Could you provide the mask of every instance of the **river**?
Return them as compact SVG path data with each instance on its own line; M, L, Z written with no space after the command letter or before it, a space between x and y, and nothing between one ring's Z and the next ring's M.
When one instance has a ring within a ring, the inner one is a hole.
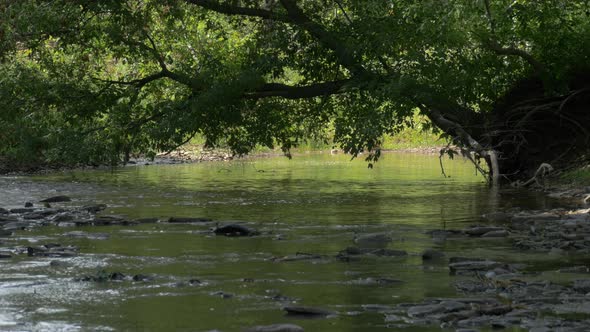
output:
M482 213L515 207L546 208L552 204L544 196L522 191L492 192L470 164L463 160L444 160L446 177L442 177L438 156L413 154L387 153L371 170L363 160L350 160L350 156L323 154L297 156L291 160L279 157L193 164L136 166L117 169L67 172L31 177L0 177L0 207L13 208L54 195L68 195L74 200L57 206L72 207L92 203L105 203L108 207L102 214L122 215L129 219L157 218L164 222L170 217L204 217L214 219L211 223L174 224L163 222L127 226L41 227L0 238L0 247L12 248L49 243L78 246L81 252L73 257L49 258L20 255L0 262L0 331L240 331L249 326L288 323L300 325L307 331L431 331L434 327L390 322L400 303L417 302L429 297L458 296L446 264L424 264L420 253L427 248L442 250L448 256L471 256L530 262L542 258L516 252L505 239L438 240L425 232L433 229L462 228L479 221ZM353 245L354 237L369 233L386 233L393 239L386 248L406 251L409 255L400 257L364 256L351 262L336 258L337 253ZM314 306L339 313L324 319L303 319L287 316L282 308L287 305ZM261 235L249 237L215 236L210 231L216 224L243 223L259 231ZM150 277L145 281L82 282L74 279L86 275L95 275L103 270L131 276L139 274ZM97 233L97 237L74 237L65 235L73 231ZM298 253L314 254L310 259L285 259Z

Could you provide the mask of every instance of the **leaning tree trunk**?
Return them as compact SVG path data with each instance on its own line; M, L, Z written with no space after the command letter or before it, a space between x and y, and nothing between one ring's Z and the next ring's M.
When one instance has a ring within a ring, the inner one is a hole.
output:
M501 171L497 152L492 148L484 146L467 131L462 124L451 120L435 107L428 108L424 105L421 107L424 113L427 114L430 120L446 133L452 137L455 143L465 149L464 155L472 161L476 167L478 167L482 173L489 177L489 182L494 186L499 185ZM471 156L472 152L476 155L475 158L484 158L489 168L489 172L479 168L478 164Z

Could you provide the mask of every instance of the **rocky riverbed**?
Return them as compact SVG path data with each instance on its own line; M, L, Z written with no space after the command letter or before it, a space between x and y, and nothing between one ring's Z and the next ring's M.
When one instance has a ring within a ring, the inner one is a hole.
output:
M476 331L480 329L503 329L514 328L532 331L586 331L590 329L590 263L561 266L556 270L543 271L532 269L526 263L505 261L470 255L449 257L443 249L429 249L420 253L425 270L431 267L447 267L457 293L455 297L429 297L420 302L384 306L376 309L384 318L384 323L391 328L402 328L417 325L455 329L459 331ZM75 230L81 226L101 227L114 226L132 226L147 223L182 223L201 224L207 226L203 234L209 236L240 236L244 237L273 236L279 241L283 235L264 230L260 231L242 223L220 222L200 217L182 217L129 219L124 216L103 214L106 204L64 205L70 201L70 197L59 195L37 202L23 202L22 208L0 208L0 260L20 259L27 257L65 258L79 255L78 247L68 244L68 238L86 238L92 240L108 239L109 233ZM515 249L524 252L539 252L556 257L583 257L576 262L585 263L583 256L590 254L590 209L583 204L590 187L551 194L578 203L579 207L529 211L516 209L497 211L483 215L480 221L461 229L431 229L427 233L435 243L479 239L484 247L487 241L506 241ZM328 261L354 262L365 257L391 257L402 260L413 253L389 248L393 236L387 233L366 233L354 235L352 245L330 255L301 252L286 256L271 256L267 261L278 264L298 261L316 263ZM8 240L14 233L50 225L63 227L63 243L38 243L29 246L11 247ZM130 276L117 271L100 270L95 275L79 275L72 278L77 282L152 282L155 277L138 272ZM285 297L283 308L287 315L320 318L341 314L330 309L292 305L290 298ZM350 281L356 285L390 285L403 284L404 280L382 277L368 277ZM251 327L247 331L304 331L301 326L286 323ZM543 277L549 274L560 274L560 283ZM200 280L192 279L184 282L189 285L201 284ZM213 296L232 297L230 293L218 292Z

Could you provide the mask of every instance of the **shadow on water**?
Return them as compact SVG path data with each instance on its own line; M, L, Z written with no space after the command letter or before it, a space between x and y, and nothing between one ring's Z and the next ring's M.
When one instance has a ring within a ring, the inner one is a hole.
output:
M19 233L2 245L16 247L36 243L57 242L79 246L82 252L78 257L61 259L63 267L52 267L49 259L19 257L4 263L0 278L3 305L11 309L9 317L0 316L0 329L16 330L43 326L43 330L78 329L150 330L154 331L175 329L239 331L248 326L281 322L295 323L311 331L390 331L384 316L395 312L395 305L427 298L456 295L446 265L424 265L418 253L426 248L436 247L452 254L511 255L510 249L500 242L490 243L483 249L473 241L436 243L424 231L440 228L461 228L478 221L481 213L514 207L543 208L552 204L540 195L513 190L492 193L470 164L459 160L446 162L445 169L450 178L442 178L437 156L386 154L371 171L362 160L349 161L349 156L320 154L287 159L279 158L184 165L138 166L109 171L70 172L32 178L3 178L0 196L5 207L21 206L24 201L36 201L54 194L72 195L71 207L91 202L108 204L105 214L121 214L130 218L207 217L219 221L238 220L260 230L262 235L250 238L230 238L211 235L208 231L215 224L148 224L131 227L75 228L87 232L107 233L104 241L63 236L72 229L46 227ZM342 261L335 258L338 252L353 244L352 239L360 233L386 232L394 239L387 248L408 251L407 257L365 257L352 261ZM301 320L285 317L281 307L288 304L319 306L340 312L336 317L319 320ZM99 283L71 281L75 277L96 273L100 269L120 272L126 275L144 274L153 277L149 282L130 281ZM280 261L299 252L311 253L318 257L302 260ZM24 280L49 281L32 287L18 284ZM428 327L400 326L400 330L429 331ZM10 282L17 282L16 287L6 288Z

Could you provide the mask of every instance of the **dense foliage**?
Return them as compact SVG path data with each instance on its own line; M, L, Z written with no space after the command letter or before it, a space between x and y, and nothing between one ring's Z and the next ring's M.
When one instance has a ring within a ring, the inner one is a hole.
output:
M457 144L490 162L490 151L499 151L501 160L506 138L496 133L506 130L506 113L514 99L540 98L573 95L581 86L572 86L572 74L590 64L590 2L586 0L417 0L164 0L89 1L77 0L0 0L0 154L12 160L66 163L116 163L134 153L153 153L178 147L196 134L205 136L208 146L227 145L237 154L247 153L258 144L270 147L281 146L285 152L309 137L327 139L327 128L333 130L333 142L352 154L371 150L370 160L378 156L382 136L400 130L416 107ZM540 83L520 94L510 94L524 79ZM527 138L520 135L504 158L518 158L514 146ZM534 165L515 163L509 171Z

